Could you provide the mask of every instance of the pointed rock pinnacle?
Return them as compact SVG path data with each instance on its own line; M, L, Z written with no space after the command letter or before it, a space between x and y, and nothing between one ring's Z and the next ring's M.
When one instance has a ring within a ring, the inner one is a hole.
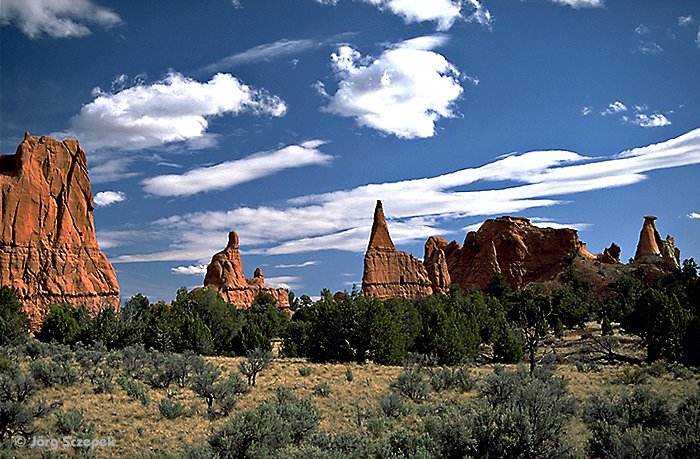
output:
M389 234L388 226L384 214L381 200L378 200L375 208L374 219L369 242L368 249L385 249L396 250Z

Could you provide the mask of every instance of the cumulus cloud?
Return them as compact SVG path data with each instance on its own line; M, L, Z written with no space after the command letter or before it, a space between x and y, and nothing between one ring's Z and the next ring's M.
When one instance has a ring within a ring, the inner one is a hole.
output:
M31 39L37 39L45 35L54 38L62 38L79 37L88 35L92 32L85 23L95 24L105 28L111 28L122 23L121 17L110 9L96 5L90 0L3 0L0 4L0 25L15 25L27 36Z
M550 0L552 2L565 5L570 6L576 9L583 8L595 8L604 6L604 0Z
M186 196L208 191L221 190L228 188L291 168L297 168L310 165L326 165L332 160L332 156L324 154L317 149L325 142L318 140L312 140L301 144L288 146L275 151L269 151L257 153L238 160L229 161L212 166L195 168L183 174L174 174L162 175L146 179L141 182L146 192L158 196Z
M696 36L695 42L699 48L700 46L700 27Z
M690 212L692 213L688 214L688 218L693 219L700 219L700 213L694 212Z
M278 97L246 85L230 74L218 73L207 83L201 83L176 72L171 72L166 78L151 85L138 85L113 93L105 93L99 87L94 90L95 100L83 106L79 113L71 118L71 127L66 135L78 137L87 150L110 148L125 150L136 150L155 147L174 142L199 142L201 146L211 146L211 137L207 135L208 118L229 114L234 115L249 112L259 115L282 116L287 112L286 104Z
M646 128L660 127L670 125L671 121L664 115L659 113L656 113L648 115L643 113L636 113L633 118L623 117L623 121L624 121Z
M611 103L606 109L601 112L601 115L608 115L623 112L628 110L626 106L622 102L618 101L614 101L616 102Z
M94 202L96 206L100 207L104 207L112 205L112 204L124 201L126 197L125 193L118 191L104 191L102 192L98 192L94 197Z
M424 22L436 22L438 31L445 31L449 29L459 20L478 23L488 28L492 28L493 18L490 12L477 0L361 0L377 7L382 10L386 10L403 18L405 23ZM319 3L327 5L336 5L339 0L315 0ZM467 15L463 14L463 9L469 9Z
M442 226L445 222L467 217L499 215L521 212L527 209L560 204L562 196L634 184L646 179L646 171L700 164L700 128L673 139L623 152L606 158L590 157L567 151L536 151L505 156L485 165L427 178L366 185L317 195L302 196L288 201L286 208L242 207L226 211L210 211L173 216L150 223L156 232L167 227L164 237L177 242L167 251L114 257L113 262L181 260L206 260L219 249L231 227L240 235L242 247L252 253L271 254L299 253L331 249L361 252L365 250L372 222L372 210L377 199L382 199L394 242L400 244L446 233ZM466 191L460 189L467 185L476 190Z
M445 43L448 38L438 35L417 38L402 42L385 51L377 58L364 57L350 46L341 46L337 53L332 53L332 65L340 81L337 92L331 96L325 93L325 89L319 84L319 90L331 100L323 110L339 115L354 118L358 125L372 128L402 138L432 137L435 133L435 122L441 118L454 117L453 105L464 91L459 82L460 72L441 55L431 50Z
M283 288L289 290L294 290L300 288L301 286L300 282L302 278L295 276L279 276L277 277L273 277L265 278L265 284L273 288Z
M687 15L689 16L680 16L678 19L678 25L682 27L684 27L690 25L693 21L692 15Z
M171 272L174 274L183 275L202 275L206 274L207 266L203 264L198 265L182 266L171 268Z

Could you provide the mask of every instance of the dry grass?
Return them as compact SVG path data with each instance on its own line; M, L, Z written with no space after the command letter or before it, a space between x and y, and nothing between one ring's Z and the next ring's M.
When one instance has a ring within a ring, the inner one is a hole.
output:
M95 438L114 437L116 447L93 450L92 458L131 457L143 451L177 451L189 443L202 440L224 423L226 419L211 420L206 414L206 403L189 389L171 388L171 396L186 407L186 416L173 420L164 419L157 408L160 400L168 395L166 390L150 390L151 402L147 407L136 401L131 401L120 387L116 386L113 394L93 394L93 387L88 380L69 387L41 389L39 396L51 401L63 401L62 410L79 409L88 422L95 422ZM403 370L399 367L388 367L371 364L312 364L300 359L278 359L259 375L257 384L250 393L242 396L232 415L241 410L254 407L261 402L275 396L277 387L287 387L299 398L312 397L320 418L320 431L332 433L361 430L357 415L378 409L378 399L389 390L389 384ZM573 363L558 366L557 374L567 377L572 394L584 401L591 393L619 390L618 376L622 370L621 365L602 365L594 371L580 372ZM671 372L657 377L649 377L645 385L651 389L667 395L674 400L697 389L700 377L696 375L689 379L676 379ZM564 341L551 344L557 347L559 356L576 355L575 344L582 341L581 334L596 331L592 329L567 333ZM583 448L586 436L585 425L577 418L569 428L569 438L578 449ZM35 423L39 433L48 438L61 438L56 429L56 417L52 415ZM437 402L456 398L463 403L476 394L474 390L465 394L447 391L438 394L431 392L429 401ZM219 357L206 358L230 371L237 371L239 359ZM326 381L333 391L326 397L313 395L313 386ZM493 365L482 365L471 369L471 373L479 380L492 372ZM24 448L13 451L17 457L38 457L41 451ZM303 367L311 368L311 374L303 377L298 370ZM354 379L348 382L346 374L348 367L352 372Z

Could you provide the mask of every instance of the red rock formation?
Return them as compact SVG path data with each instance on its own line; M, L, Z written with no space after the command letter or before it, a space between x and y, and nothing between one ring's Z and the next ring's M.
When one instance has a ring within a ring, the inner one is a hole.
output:
M502 273L513 288L518 289L532 282L541 282L552 278L566 266L565 257L581 252L586 253L585 246L578 238L576 230L535 227L527 218L513 217L501 217L499 218L486 220L478 231L467 233L463 247L454 246L446 258L452 282L460 284L465 291L474 288L485 290L493 273Z
M204 282L205 287L214 288L227 301L239 308L247 308L251 306L256 296L262 291L269 293L276 299L278 308L291 315L288 291L282 288L274 289L265 285L263 273L259 267L255 270L253 278L245 278L239 248L239 236L233 231L228 234L228 244L224 250L214 255L208 267Z
M27 134L14 155L0 155L0 187L2 191L0 210L2 217L2 235L0 241L0 285L13 287L29 318L32 330L38 329L49 305L65 302L75 305L85 305L92 313L105 306L119 307L119 290L114 269L99 248L96 240L93 217L94 206L85 154L76 140L69 139L61 142L49 137L34 137Z
M390 237L381 201L377 201L374 216L374 220L367 251L364 260L364 269L362 283L362 291L364 295L375 296L384 299L392 297L413 298L419 295L428 295L433 292L430 279L426 270L422 263L410 254L396 250Z
M644 224L640 233L640 237L634 259L635 263L646 264L654 264L666 269L680 269L680 250L675 247L674 240L671 236L667 236L666 240L662 240L656 228L655 224L656 216L645 216Z
M451 282L451 278L447 264L445 251L448 246L447 241L442 237L431 236L426 242L424 252L424 259L423 264L426 269L434 293L446 293L449 289Z

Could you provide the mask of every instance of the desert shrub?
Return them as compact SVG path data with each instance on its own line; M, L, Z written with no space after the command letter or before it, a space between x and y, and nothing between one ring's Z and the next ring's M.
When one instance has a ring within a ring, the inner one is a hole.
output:
M132 401L140 401L144 406L148 406L150 403L149 387L145 384L143 382L132 379L122 374L117 378L117 382L127 394Z
M270 364L274 358L271 351L260 348L256 348L248 351L246 354L246 360L239 363L239 369L241 373L247 377L249 386L255 386L257 374L269 367Z
M408 406L404 403L404 398L394 392L388 392L381 397L378 402L380 411L385 415L390 418L396 419L409 414L410 410Z
M35 381L29 374L25 374L20 371L18 366L5 373L0 376L0 401L22 403L37 392L37 386Z
M179 363L183 358L176 354L163 354L157 351L153 351L149 353L149 364L145 370L144 381L153 388L168 388L172 383L176 381L178 376L177 369Z
M603 336L613 336L614 334L614 330L610 320L607 315L604 315L603 318L601 325L601 332Z
M211 417L218 416L217 406L221 414L226 415L232 410L235 405L238 396L246 393L250 391L250 387L245 383L237 373L230 373L227 379L219 381L221 371L218 367L211 363L207 363L203 370L191 377L191 387L196 394L205 399L208 407L208 412ZM213 406L216 401L217 407Z
M220 429L210 436L208 440L213 452L222 458L273 457L284 448L290 445L298 445L318 428L318 416L310 400L301 400L294 398L285 397L284 401L274 397L262 403L258 407L240 412Z
M171 399L166 397L162 399L158 407L161 414L164 418L172 420L177 418L183 415L185 410L184 405Z
M323 397L327 397L332 393L332 389L330 385L327 381L321 381L321 382L314 386L311 390L314 395Z
M635 387L632 391L624 390L615 393L608 391L603 395L598 394L591 397L584 408L583 419L589 430L588 446L592 456L602 458L676 458L697 457L698 447L697 435L700 431L698 421L698 398L689 397L690 404L683 403L676 414L666 397L641 387ZM685 413L690 413L688 424L682 417ZM685 455L693 450L696 454Z
M133 378L137 378L141 375L144 364L147 360L148 355L142 344L126 347L121 350L122 360L122 370L129 376Z
M30 370L34 379L41 382L45 387L52 387L58 385L71 385L78 381L80 377L79 373L74 367L70 361L66 360L61 361L51 360L38 360L30 363Z
M616 382L627 385L633 385L646 383L648 379L648 374L638 365L633 365L625 363L620 371L616 374Z
M311 367L307 366L303 366L298 369L299 374L303 377L307 377L311 375L313 371L313 370Z
M31 437L35 432L34 421L46 416L59 406L61 402L54 402L49 404L44 400L40 400L30 404L27 402L21 403L10 400L0 400L0 444L5 440L21 435L25 438Z
M54 412L56 419L56 428L61 434L68 435L81 431L85 426L82 411L75 409L70 410Z
M414 401L419 401L423 400L427 397L429 390L429 384L427 380L426 367L428 364L427 357L413 353L410 358L405 361L403 368L403 372L398 375L397 380L390 383L391 390L400 394Z
M523 358L523 349L519 342L508 327L503 327L500 334L498 334L493 344L494 356L494 361L508 364L517 363Z
M346 367L345 373L346 381L348 382L352 382L354 379L354 374L351 367Z

